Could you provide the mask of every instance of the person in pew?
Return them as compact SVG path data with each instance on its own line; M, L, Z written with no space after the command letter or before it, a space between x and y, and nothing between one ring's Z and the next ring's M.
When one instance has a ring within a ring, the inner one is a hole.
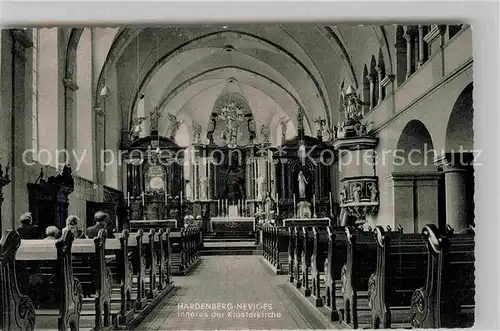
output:
M46 236L45 240L55 240L59 239L61 232L56 226L48 226L45 231Z
M32 222L32 216L30 212L28 212L21 215L20 220L21 225L17 230L18 233L21 239L41 239L41 234L40 230L37 225L33 225Z
M107 230L107 234L108 238L112 238L114 237L112 229L109 224L109 219L108 214L102 211L99 211L94 214L95 225L91 226L86 229L86 234L89 239L92 239L96 237L99 231L99 230L103 229Z
M78 217L74 215L70 215L66 220L66 228L68 229L74 234L75 238L75 239L80 238L85 238L85 234L79 229L79 225L80 221Z

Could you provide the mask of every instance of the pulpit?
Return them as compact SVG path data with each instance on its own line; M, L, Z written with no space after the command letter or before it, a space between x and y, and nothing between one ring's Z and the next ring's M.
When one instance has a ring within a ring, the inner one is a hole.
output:
M43 169L35 183L27 183L29 195L29 210L32 214L33 224L37 224L42 230L48 226L53 225L59 228L65 227L65 221L68 215L69 195L74 191L74 181L71 168L69 165L63 167L62 173L56 176L51 176L45 181Z
M0 165L0 229L2 229L2 209L3 197L3 193L2 191L4 186L8 185L11 182L9 176L9 172L10 168L8 164L5 170L5 174L3 171L1 164Z

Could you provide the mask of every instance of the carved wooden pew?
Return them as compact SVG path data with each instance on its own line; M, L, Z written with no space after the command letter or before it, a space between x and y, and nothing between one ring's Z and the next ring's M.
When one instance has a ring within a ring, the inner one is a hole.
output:
M361 323L370 325L371 320L371 316L368 304L368 285L371 274L375 271L377 259L376 257L377 251L377 245L374 237L372 231L357 231L350 227L346 227L347 247L347 257L345 266L342 269L342 290L344 301L344 308L342 321L352 328L357 329L360 324L360 317L363 317Z
M273 256L274 265L278 271L282 271L283 265L287 264L288 253L289 237L288 228L279 226L280 227L275 227L275 241L273 242L274 252L274 258Z
M312 233L313 235L313 252L311 258L312 291L312 295L315 297L316 301L315 303L317 307L323 306L322 292L321 289L322 289L321 284L323 284L323 289L325 286L325 261L328 255L328 233L326 228L313 227Z
M195 227L189 227L191 228L173 229L171 230L170 235L172 250L171 258L172 274L175 275L184 275L189 272L199 259L201 243L200 229Z
M337 301L343 302L343 295L341 289L341 279L342 271L347 259L347 245L345 228L335 228L330 226L327 227L328 247L328 252L324 267L325 271L325 304L331 311L330 317L332 321L339 321L340 317Z
M134 233L129 236L127 245L131 253L131 258L133 274L132 293L135 293L135 300L134 307L136 311L141 311L145 308L147 304L146 289L146 259L144 251L145 248L143 244L143 240L145 236L141 228L137 233Z
M116 258L110 266L110 268L116 276L115 279L117 283L120 295L119 296L120 307L119 312L112 317L118 319L113 323L122 326L127 325L134 317L134 301L132 297L133 274L132 255L128 245L130 235L128 230L124 230L119 234L115 234L115 238L107 238L105 245L106 251L115 254ZM115 300L112 296L112 302Z
M270 238L271 232L270 233L271 228L266 226L262 228L262 235L263 239L262 243L263 249L263 254L264 258L271 262L271 242Z
M403 233L401 229L393 232L389 227L386 232L381 226L376 226L374 233L377 242L377 260L376 271L369 279L369 302L372 312L372 328L389 328L393 327L402 328L411 327L408 320L411 303L411 298L415 289L421 287L425 284L427 268L427 246L421 234Z
M107 266L105 251L106 234L106 230L100 230L97 236L93 239L77 239L73 242L72 253L73 255L72 260L74 276L82 283L86 284L82 289L84 295L91 296L93 298L84 299L81 317L90 316L94 316L94 323L90 326L95 330L99 330L112 327L111 297L113 278L111 271ZM82 317L79 325L82 327L87 327Z
M301 263L302 281L302 285L304 288L304 295L307 297L311 295L310 279L311 269L311 259L313 254L314 246L314 236L312 231L313 227L307 227L303 226L301 230L302 234L302 244Z
M21 243L20 235L15 231L8 230L4 233L0 240L0 285L0 307L2 307L2 312L0 322L0 330L10 330L33 331L35 327L35 309L29 297L20 292L17 282L16 275L16 268L15 255Z
M428 250L428 256L427 277L424 287L415 290L412 298L410 319L413 327L418 328L468 328L474 324L475 267L474 242L475 235L472 229L456 234L449 230L440 233L434 225L427 225L422 232L427 242Z
M294 242L295 242L293 258L293 269L295 276L295 284L297 289L302 288L302 270L301 266L303 249L304 245L303 244L303 233L301 227L295 227L293 231L293 235L295 239Z
M54 277L50 279L45 279L40 283L34 286L28 279L28 295L35 295L36 293L48 291L54 295L53 300L45 301L37 300L35 308L37 316L43 315L44 317L57 316L57 329L63 331L70 329L74 331L81 329L79 324L83 298L82 295L82 289L79 281L73 277L72 260L72 246L74 238L73 233L67 229L63 229L61 238L56 241L48 240L22 240L16 258L16 276L20 278L24 275L42 276L44 270ZM46 328L46 323L51 324L51 320L37 318L37 326L40 322L44 325L35 328ZM34 297L29 297L32 301Z

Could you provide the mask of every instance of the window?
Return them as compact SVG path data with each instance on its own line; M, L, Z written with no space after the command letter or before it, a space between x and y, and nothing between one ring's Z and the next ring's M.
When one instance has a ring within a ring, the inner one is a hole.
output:
M32 97L32 142L31 147L33 150L33 159L37 160L38 151L39 147L38 132L38 103L39 99L38 90L38 61L39 39L39 29L32 29L32 39L33 43L32 52Z

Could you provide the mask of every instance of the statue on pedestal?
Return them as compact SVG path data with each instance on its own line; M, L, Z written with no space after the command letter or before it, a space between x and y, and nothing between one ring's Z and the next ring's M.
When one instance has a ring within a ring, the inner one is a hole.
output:
M299 197L301 198L305 198L306 194L306 187L308 183L305 176L301 170L298 175L299 193Z
M200 124L193 120L192 122L193 130L193 143L197 143L195 144L201 143L201 136L202 128Z
M186 180L185 189L185 196L187 201L191 201L192 199L192 188L189 180Z
M257 182L257 200L261 201L265 199L266 194L265 179L262 175L258 177Z
M204 200L207 199L207 190L208 178L206 177L204 177L200 179L200 199Z

